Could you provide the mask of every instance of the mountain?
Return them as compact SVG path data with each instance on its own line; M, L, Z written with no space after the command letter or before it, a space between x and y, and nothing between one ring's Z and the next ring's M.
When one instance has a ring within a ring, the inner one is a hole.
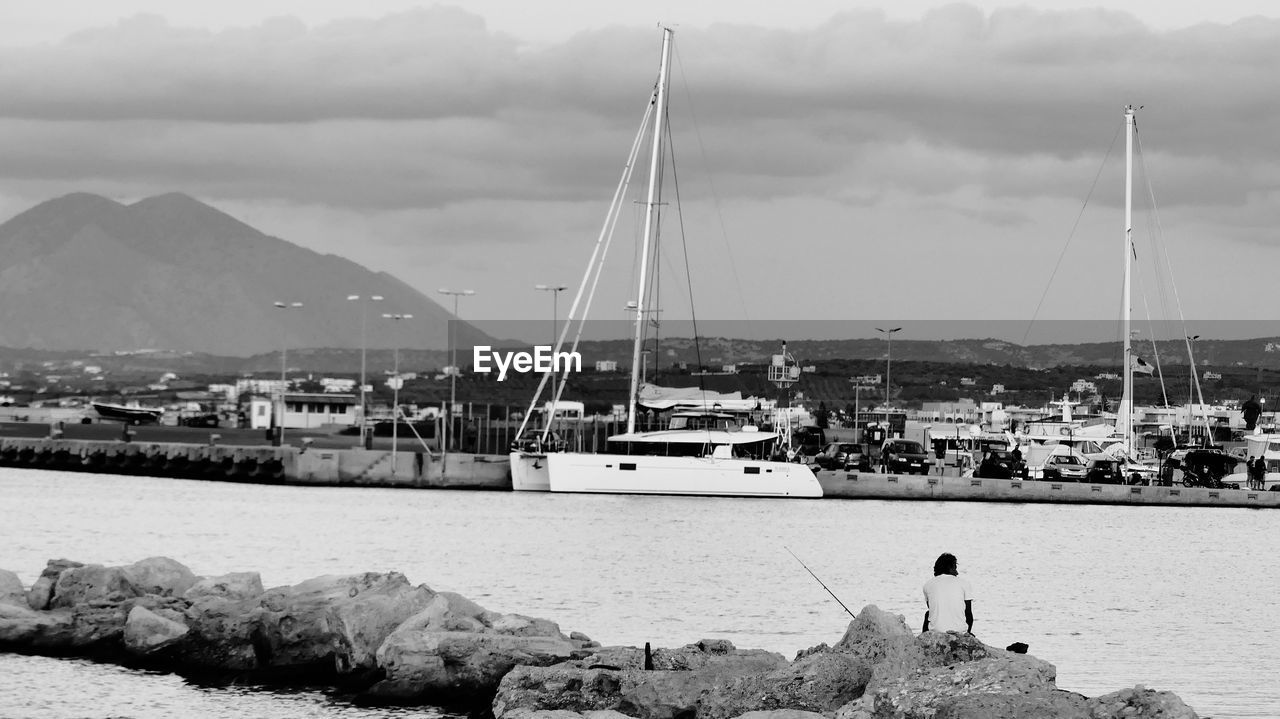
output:
M373 272L346 259L318 253L261 232L223 212L179 192L152 197L127 205L94 194L75 193L42 203L0 224L0 346L40 349L117 351L156 348L241 357L288 348L360 348L363 310L367 347L446 349L450 311L388 273ZM465 323L456 330L463 343L493 340ZM389 323L380 317L383 312L413 314L413 319ZM384 296L380 303L347 301L348 294ZM276 309L276 301L303 303L301 308Z

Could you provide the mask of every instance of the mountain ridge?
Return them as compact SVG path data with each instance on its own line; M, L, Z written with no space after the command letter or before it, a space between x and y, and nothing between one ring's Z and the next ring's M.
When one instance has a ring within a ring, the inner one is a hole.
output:
M76 192L42 202L0 224L0 345L38 349L119 351L153 347L244 357L292 346L446 348L451 312L392 274L369 270L348 259L318 252L261 232L221 210L177 191L124 204L92 193ZM463 322L458 337L493 341L482 332ZM347 294L384 296L382 303L348 302ZM382 312L414 315L402 323L381 322ZM303 303L298 309L277 310L274 302Z

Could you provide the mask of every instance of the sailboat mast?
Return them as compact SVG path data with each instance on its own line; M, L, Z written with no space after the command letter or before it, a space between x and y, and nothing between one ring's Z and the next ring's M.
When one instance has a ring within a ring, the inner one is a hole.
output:
M1133 449L1133 361L1131 342L1131 263L1133 254L1132 237L1132 167L1133 139L1136 109L1130 105L1125 107L1126 139L1126 176L1125 199L1124 254L1123 304L1122 319L1124 376L1121 405L1120 429L1127 450Z
M659 166L662 153L662 127L665 120L665 112L670 55L673 30L664 27L662 53L658 83L656 87L653 138L645 221L639 271L637 297L634 309L636 313L635 328L629 395L627 433L633 433L635 429L639 375L645 318L645 299L650 246L653 238L655 216L658 210L657 191L659 180Z

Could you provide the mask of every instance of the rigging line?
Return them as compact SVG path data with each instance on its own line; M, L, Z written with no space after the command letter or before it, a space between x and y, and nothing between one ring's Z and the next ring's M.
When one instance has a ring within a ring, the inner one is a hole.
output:
M1155 325L1152 319L1149 305L1142 280L1142 275L1140 268L1134 267L1137 271L1139 289L1142 294L1144 310L1146 314L1151 342L1155 373L1159 378L1164 405L1168 407L1168 395L1162 371L1155 335Z
M1162 256L1168 273L1180 325L1186 345L1192 380L1200 405L1204 404L1203 396L1198 375L1195 369L1193 353L1179 294L1173 272L1167 244L1162 241L1160 248L1163 252L1157 252L1157 263ZM1140 155L1142 159L1143 175L1148 179L1146 183L1150 198L1157 233L1163 238L1163 230L1154 193L1153 186L1145 169L1145 157ZM1138 142L1139 149L1141 149L1141 140L1135 130L1135 138ZM1208 430L1208 418L1206 413L1204 419ZM1189 425L1192 419L1188 417Z
M718 225L725 250L725 254L734 280L734 287L738 296L744 319L750 321L749 310L742 289L742 283L737 272L735 263L726 229L720 198L712 175L708 171L707 179L718 221ZM684 73L682 64L679 59L679 48L675 47L676 63L686 94L686 101L695 137L704 167L711 167L694 109L693 100L687 78Z
M1047 295L1053 280L1059 269L1082 218L1089 201L1093 194L1107 161L1110 156L1122 129L1118 128L1100 164L1092 184L1083 202L1056 262L1043 292L1024 333L1021 343L1025 345L1027 338Z
M692 280L688 255L688 245L683 216L682 204L680 200L680 188L676 169L674 142L670 135L670 123L668 117L668 151L671 156L672 179L676 199L675 206L682 247L690 311L696 363L698 370L698 385L702 398L702 407L706 410L706 394L705 377L700 349L700 342L697 326L696 312L692 286ZM714 428L708 422L708 433Z
M557 349L562 346L574 319L578 319L578 331L573 343L573 350L576 351L589 307L594 296L595 286L594 281L586 296L581 315L577 313L594 266L595 282L598 278L614 234L614 230L632 177L645 129L653 112L653 100L651 99L644 114L621 174L604 221L577 292L557 342ZM517 439L522 435L552 373L544 373L530 404L530 411L526 413L516 435ZM550 430L549 424L543 435L544 442Z

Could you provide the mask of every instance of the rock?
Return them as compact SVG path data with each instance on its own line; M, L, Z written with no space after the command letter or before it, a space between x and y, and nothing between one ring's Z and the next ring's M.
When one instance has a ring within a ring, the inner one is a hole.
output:
M240 572L211 577L200 577L181 595L190 601L209 596L235 600L250 599L260 597L265 592L259 572Z
M606 647L580 660L547 667L517 666L501 680L492 708L497 719L523 711L552 710L588 711L615 710L640 719L669 719L679 716L731 717L761 707L762 701L770 710L795 699L788 692L807 696L808 688L797 685L809 671L814 678L830 667L835 675L843 671L859 672L856 657L828 655L796 670L779 654L757 650L738 650L729 643L705 641L676 650L660 649L653 651L654 671L643 670L643 650L630 647ZM814 703L821 703L824 692L819 688L813 696ZM824 699L833 709L845 699ZM868 670L860 668L865 681ZM827 660L831 665L818 669Z
M119 602L131 597L136 597L142 594L133 584L124 568L92 564L67 568L60 572L55 583L52 598L49 603L50 608L65 608L96 601Z
M1198 719L1198 715L1173 693L1150 690L1140 685L1130 689L1125 689L1088 700L1088 704L1091 710L1090 719Z
M261 597L260 660L270 667L303 667L309 665L323 665L327 671L340 673L373 668L376 650L399 625L428 606L434 594L427 587L412 587L402 574L392 572L384 574L330 575L314 578L290 587L272 588Z
M134 606L127 616L123 632L123 642L125 649L131 653L143 656L151 654L176 644L191 631L186 624L153 612L142 606Z
M184 640L174 648L177 662L197 668L236 671L254 670L260 666L255 641L259 641L260 609L257 599L233 599L221 596L208 595L196 597L184 613L185 623L191 630Z
M0 603L29 608L27 592L18 576L12 571L0 569Z
M376 654L377 665L385 671L385 678L370 689L369 695L377 698L402 700L423 697L450 698L472 694L492 695L504 675L517 665L545 666L568 660L587 643L564 636L554 622L517 615L503 615L488 611L456 593L437 593L426 608L406 621L386 638Z
M911 674L897 676L886 680L876 687L870 687L858 704L876 719L930 717L955 704L958 698L973 695L1031 695L1043 697L1053 695L1058 691L1054 683L1055 670L1052 665L1029 656L1010 653L995 649L1000 655L972 661L960 661L954 664L933 666ZM925 642L930 640L922 635Z
M728 682L715 682L699 703L698 714L700 719L726 719L754 711L778 711L833 714L841 707L862 697L872 674L872 667L860 658L841 653L826 652L811 655L792 664L761 675L747 675Z
M27 593L29 607L35 610L44 610L49 609L55 585L58 578L65 569L84 566L82 563L64 559L48 561L44 569Z
M1078 694L1058 690L1051 693L1039 693L1031 695L1015 694L971 694L943 699L939 705L933 719L990 719L995 716L1004 719L1104 719L1091 713L1086 698Z
M68 630L70 626L70 617L68 612L38 612L27 607L14 604L0 604L0 649L8 645L18 649L36 645L40 637L55 630L60 625L64 625Z
M158 556L141 560L123 568L131 583L143 594L181 597L197 580L192 571L184 565L170 558Z

